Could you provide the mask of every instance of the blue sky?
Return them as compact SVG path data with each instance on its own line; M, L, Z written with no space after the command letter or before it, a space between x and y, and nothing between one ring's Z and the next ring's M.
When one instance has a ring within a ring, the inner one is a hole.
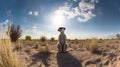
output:
M6 26L11 23L20 25L23 30L22 38L23 38L27 35L31 35L34 38L40 38L40 36L47 36L48 38L53 37L57 37L59 33L58 30L57 32L58 27L62 26L66 27L66 33L68 38L79 38L79 39L83 38L98 37L102 38L109 37L109 36L120 32L120 0L0 0L0 22L3 26L7 25Z

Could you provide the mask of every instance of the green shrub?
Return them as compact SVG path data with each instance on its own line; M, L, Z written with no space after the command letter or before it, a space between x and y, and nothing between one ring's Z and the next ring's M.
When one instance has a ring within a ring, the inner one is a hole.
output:
M28 34L25 38L25 39L30 41L31 40L31 36L28 36Z

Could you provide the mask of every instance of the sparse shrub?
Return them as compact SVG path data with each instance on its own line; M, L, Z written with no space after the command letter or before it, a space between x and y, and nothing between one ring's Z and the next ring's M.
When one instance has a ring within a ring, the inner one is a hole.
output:
M47 40L45 36L41 36L40 41L41 41L41 45L44 46L46 45L46 40Z
M20 38L22 34L22 30L19 25L16 26L12 24L13 25L11 25L8 27L10 36L11 42L15 42Z
M120 34L116 34L116 36L119 40L120 38Z
M25 38L27 38L25 39L30 41L31 40L31 36L27 35Z
M41 42L46 42L46 40L47 40L45 36L41 36L41 39L40 37Z
M92 38L90 44L89 45L89 49L91 53L93 53L97 52L98 46L97 47L98 39L94 38Z
M77 45L78 43L78 39L77 38L74 40Z
M53 36L51 39L52 43L55 39Z

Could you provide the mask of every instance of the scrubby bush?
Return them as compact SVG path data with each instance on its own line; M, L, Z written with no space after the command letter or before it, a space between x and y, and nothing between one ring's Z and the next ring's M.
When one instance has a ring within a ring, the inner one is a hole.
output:
M120 38L120 34L116 34L116 36L119 40Z
M53 36L50 40L53 42L55 39Z
M46 42L46 40L47 40L45 36L41 36L41 39L40 37L41 42Z
M31 40L31 36L27 35L25 38L25 39L30 41Z
M12 26L11 24L8 28L9 34L11 41L11 42L15 42L20 38L22 34L22 30L19 25L16 26L12 24Z
M78 39L77 38L74 40L77 46L78 43Z

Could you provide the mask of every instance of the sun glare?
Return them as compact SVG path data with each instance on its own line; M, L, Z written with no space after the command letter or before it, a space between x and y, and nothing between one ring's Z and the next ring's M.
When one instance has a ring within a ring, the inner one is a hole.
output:
M66 17L60 14L56 14L52 16L51 21L53 25L60 26L64 25L66 21L65 18Z

